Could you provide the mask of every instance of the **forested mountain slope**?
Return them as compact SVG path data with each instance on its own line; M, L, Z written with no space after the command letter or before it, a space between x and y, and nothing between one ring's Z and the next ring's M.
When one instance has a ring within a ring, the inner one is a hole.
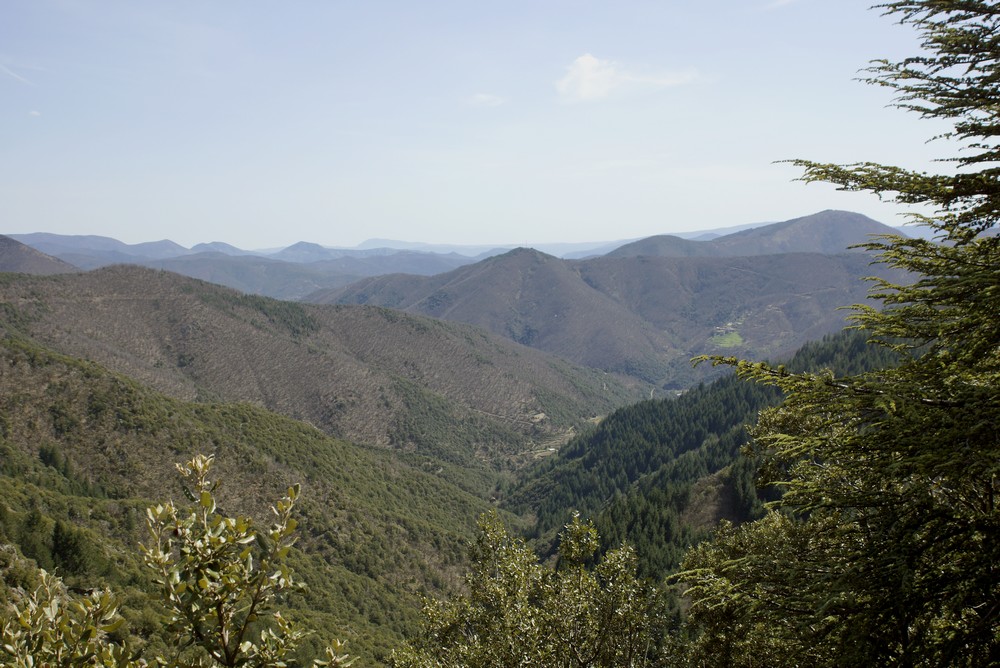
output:
M502 500L502 506L514 512L530 515L534 521L532 535L546 542L569 521L572 511L593 518L607 550L627 541L636 547L644 573L659 578L675 569L688 546L706 535L720 518L740 522L755 516L761 509L753 481L754 467L738 451L746 441L745 426L754 422L760 409L777 404L782 396L774 388L748 383L731 375L698 386L675 399L645 401L617 410L590 431L581 434L552 456L532 469ZM863 335L847 331L805 346L788 361L788 369L831 370L841 375L885 366L894 360L884 349L866 345Z
M430 473L408 465L384 449L363 447L329 437L313 427L244 403L189 403L159 394L93 363L66 357L26 340L7 337L0 340L0 543L10 542L43 567L60 574L74 587L86 590L106 583L123 592L130 633L154 643L163 629L157 606L143 592L150 589L149 576L140 568L138 543L146 538L144 511L149 504L170 499L185 504L174 466L196 453L213 454L223 483L217 495L228 513L251 514L264 527L271 521L268 506L293 483L302 483L302 499L298 512L301 540L292 561L299 578L309 584L309 593L288 603L320 633L313 643L337 637L350 639L353 652L368 658L383 657L411 629L419 610L419 595L449 589L466 557L465 545L487 503ZM0 559L6 587L22 584Z
M361 442L421 453L467 468L484 462L508 463L538 441L554 438L594 415L602 414L637 395L609 375L576 367L558 359L468 327L371 307L319 307L241 295L227 289L164 272L122 266L57 277L4 276L0 282L0 299L5 305L4 325L71 356L91 359L177 398L249 402L310 423L329 433Z

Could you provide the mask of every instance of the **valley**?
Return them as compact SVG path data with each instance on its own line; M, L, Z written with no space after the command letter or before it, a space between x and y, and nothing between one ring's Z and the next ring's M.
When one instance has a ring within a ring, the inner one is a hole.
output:
M892 30L858 25L848 3L656 3L511 6L299 3L278 13L260 3L12 3L0 68L5 127L4 226L23 233L0 235L0 665L4 668L513 668L777 668L874 666L975 668L1000 665L1000 84L1000 4L995 0L902 0L877 6ZM869 98L930 123L918 137L839 85L849 70L887 95ZM835 206L912 222L904 231ZM746 220L802 208L817 212L765 223ZM495 239L548 239L547 244L490 244Z
M365 663L382 664L419 628L421 597L442 598L460 594L478 517L492 508L543 555L555 555L557 535L577 511L593 521L601 537L599 557L626 543L637 547L639 575L659 582L677 569L687 548L707 538L719 520L746 522L761 516L767 494L754 487L755 467L739 454L757 412L780 401L781 395L690 362L699 353L784 358L806 345L790 367L854 373L891 362L871 355L858 335L840 335L810 344L843 327L840 305L865 302L869 272L896 281L905 275L872 265L869 255L810 243L854 244L886 229L855 216L829 213L736 233L738 245L721 236L705 241L649 239L589 259L565 260L531 249L515 249L426 276L394 272L311 294L300 301L281 301L148 266L115 263L78 273L61 261L9 239L1 257L12 272L0 275L3 339L0 383L4 492L0 532L25 557L83 588L102 583L126 593L123 610L133 644L157 652L162 642L136 547L143 539L142 508L179 494L174 465L199 453L213 455L222 481L219 502L266 523L267 502L293 483L302 483L301 539L292 564L310 591L287 600L304 622L322 631L302 652L342 638ZM27 586L31 580L8 575L7 587ZM299 244L297 254L322 252ZM225 268L235 255L214 262Z

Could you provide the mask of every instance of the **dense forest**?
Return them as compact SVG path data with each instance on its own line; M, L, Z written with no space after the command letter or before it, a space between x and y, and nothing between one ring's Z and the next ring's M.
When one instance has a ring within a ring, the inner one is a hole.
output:
M712 515L701 525L681 517L691 505L692 489L716 478L720 484L720 517L740 524L763 513L762 499L755 486L756 464L739 453L747 441L746 426L752 424L760 411L781 401L781 392L772 386L748 383L731 374L710 384L702 384L676 398L645 401L617 410L588 432L578 435L557 453L527 473L500 505L518 515L532 515L535 521L527 536L537 540L543 553L553 552L552 540L576 512L593 520L601 538L600 554L627 542L637 549L641 574L659 579L675 570L688 547L706 537L718 518ZM837 375L854 374L892 365L898 358L891 350L867 345L864 333L848 331L805 346L784 365L790 370L829 371ZM773 497L777 491L763 491Z
M8 331L2 343L0 473L6 491L1 509L0 663L13 666L338 666L354 662L341 640L358 643L365 657L403 668L454 666L983 666L1000 664L1000 355L999 145L1000 9L992 0L900 0L881 8L919 32L924 52L900 62L876 61L868 71L871 82L895 90L900 108L952 124L958 170L941 176L871 163L842 166L799 160L807 179L932 208L915 219L935 230L936 240L877 237L864 246L882 262L911 276L911 282L872 281L879 306L855 306L854 331L808 346L784 364L712 356L701 363L731 366L736 373L668 400L644 402L618 411L526 471L522 480L501 484L493 504L393 455L329 437L312 427L249 405L174 401L93 363L65 357ZM177 480L185 501L150 498L166 476ZM82 434L99 437L100 458L91 458ZM426 596L421 622L413 601Z

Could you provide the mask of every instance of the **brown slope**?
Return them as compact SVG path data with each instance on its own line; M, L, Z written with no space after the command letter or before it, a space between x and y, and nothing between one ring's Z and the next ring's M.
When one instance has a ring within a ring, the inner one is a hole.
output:
M865 254L826 255L807 253L787 253L752 257L714 258L598 258L580 264L582 278L603 293L613 295L625 306L681 343L688 356L716 352L731 344L734 352L755 357L781 355L792 351L808 341L843 327L846 313L838 307L866 301L869 284L860 278L874 273L901 281L902 275L871 264L871 259ZM743 342L736 345L734 334Z
M38 275L47 275L76 272L80 270L64 261L36 250L8 236L0 235L0 272L24 273Z
M340 291L311 298L381 305L446 319L469 322L588 366L634 375L646 381L681 388L695 379L688 360L696 354L716 352L764 356L789 352L806 340L842 328L845 314L836 307L864 301L868 287L859 277L875 272L865 254L820 255L801 254L724 258L598 258L576 262L559 260L533 251L520 250L428 279L409 276L377 277Z
M717 255L718 251L710 242L683 238L672 235L655 235L626 244L607 253L605 257L619 258L626 257L700 257Z
M244 296L229 290L172 274L127 265L72 276L11 280L0 287L0 301L8 304L20 330L56 350L95 361L181 399L206 398L250 402L317 425L327 431L356 441L416 449L467 465L475 455L507 455L628 400L631 394L613 380L471 328L369 307L319 307ZM549 416L540 422L532 417L542 412Z
M554 353L583 365L637 376L647 381L660 378L666 372L665 357L680 354L669 338L620 303L615 296L597 291L581 278L577 265L530 249L518 249L447 273L427 278L404 275L377 277L357 283L344 290L311 295L309 301L373 304L475 325L523 344Z
M897 230L857 213L833 210L828 210L808 216L746 230L714 239L708 242L723 254L733 256L770 254L792 252L804 252L830 254L849 252L851 246L867 242L873 235L898 234Z
M837 254L849 252L850 247L870 240L872 235L899 234L897 230L860 214L845 211L827 210L812 215L749 229L704 241L689 240L669 235L658 235L627 244L607 254L608 257L638 257L643 256L666 257L725 257L765 255L794 252L805 253Z

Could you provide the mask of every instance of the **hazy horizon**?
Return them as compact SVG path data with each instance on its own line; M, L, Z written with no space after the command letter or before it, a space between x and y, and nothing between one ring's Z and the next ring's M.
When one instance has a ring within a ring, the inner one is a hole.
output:
M876 161L929 170L942 147L925 142L941 128L891 107L890 93L855 81L869 60L916 54L917 36L854 0L727 0L711 4L674 1L605 3L305 2L280 7L254 2L140 4L117 1L12 0L0 29L0 116L5 130L0 175L4 233L97 234L130 243L169 238L185 247L218 240L247 249L283 248L302 240L347 249L373 238L441 244L495 246L610 241L790 219L828 209L857 211L889 225L900 225L899 209L865 195L794 182L801 172L781 159L804 158L833 162Z

